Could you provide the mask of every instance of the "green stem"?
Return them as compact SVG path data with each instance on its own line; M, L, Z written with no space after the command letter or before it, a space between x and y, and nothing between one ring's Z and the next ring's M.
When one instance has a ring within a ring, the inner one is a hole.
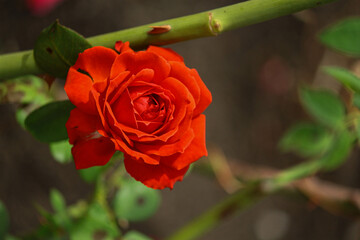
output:
M275 190L276 189L280 188L292 182L303 178L308 177L313 175L323 168L324 163L320 160L312 160L305 162L285 170L285 171L280 172L277 176L272 179L268 180L269 186L273 186Z
M21 76L23 75L34 74L34 75L43 73L43 71L38 68L35 62L34 56L33 54L33 50L26 50L28 51L17 52L8 54L0 55L0 81L5 79L10 78Z
M171 236L165 239L168 240L188 240L197 239L206 232L219 223L226 217L235 213L240 210L244 209L249 206L253 204L265 194L261 189L261 185L260 182L253 182L248 185L244 188L235 193L213 207L189 223Z
M115 42L119 40L124 41L129 41L134 49L139 49L144 48L149 45L164 45L173 43L202 37L215 36L223 32L257 23L306 9L316 7L333 1L335 0L252 0L248 1L216 9L200 13L158 22L92 37L87 39L92 45L97 46L113 47ZM27 74L38 74L42 72L36 65L32 50L14 53L10 54L0 55L0 79L10 78ZM149 34L150 26L160 26L162 25L170 25L171 30L165 33L159 34Z

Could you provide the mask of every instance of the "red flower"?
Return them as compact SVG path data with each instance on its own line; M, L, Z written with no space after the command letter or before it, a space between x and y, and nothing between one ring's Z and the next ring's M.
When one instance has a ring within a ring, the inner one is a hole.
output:
M39 16L43 16L51 12L59 3L63 1L64 0L26 0L27 5L32 14Z
M76 107L72 112L66 125L70 143L74 145L72 151L77 169L85 168L106 164L116 150L123 151L125 166L129 174L149 187L161 189L167 187L172 188L176 181L181 181L190 164L207 154L205 143L205 117L202 113L211 102L211 94L200 78L196 70L186 67L181 56L169 49L151 46L145 51L135 52L126 44L117 45L120 55L110 49L103 47L94 47L86 50L80 54L76 63L69 70L65 86L65 90L70 100Z

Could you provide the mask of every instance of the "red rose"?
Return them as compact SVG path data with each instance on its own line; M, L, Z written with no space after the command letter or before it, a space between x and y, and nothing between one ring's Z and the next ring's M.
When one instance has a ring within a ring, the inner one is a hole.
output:
M134 52L127 43L117 46L120 54L110 49L103 47L94 47L86 50L80 54L76 63L69 70L65 86L65 90L70 100L76 107L72 112L66 125L70 143L73 144L72 152L77 169L86 168L106 164L117 149L123 153L125 166L129 174L149 187L161 189L167 187L172 188L176 181L181 181L190 164L207 154L205 143L205 117L202 113L211 102L211 94L200 78L196 70L186 67L181 56L169 49L151 46L145 51Z

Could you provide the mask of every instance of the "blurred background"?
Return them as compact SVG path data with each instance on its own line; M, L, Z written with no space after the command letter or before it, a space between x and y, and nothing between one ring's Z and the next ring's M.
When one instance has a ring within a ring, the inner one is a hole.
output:
M316 35L323 28L341 19L360 14L360 0L342 0L327 5L222 34L217 37L199 39L175 44L170 46L184 57L188 67L196 68L213 95L213 102L207 110L207 138L209 149L221 149L226 158L234 162L254 164L283 169L302 161L294 155L281 153L277 148L278 141L289 126L300 120L309 119L299 104L297 88L303 83L336 88L335 84L319 71L319 66L331 64L351 68L357 63L324 47L317 41ZM240 2L232 0L171 0L70 0L59 1L55 8L40 9L33 5L29 10L25 0L0 0L0 53L31 49L42 29L50 25L55 19L87 37L167 19L200 12ZM60 189L69 204L91 196L93 185L85 183L80 179L72 163L63 165L54 161L47 145L39 142L15 122L15 107L11 104L0 104L0 198L9 210L11 221L10 232L15 235L27 233L39 225L39 217L34 204L39 204L50 210L48 197L50 188ZM225 220L217 227L200 239L207 240L283 240L287 239L302 240L306 239L349 240L360 239L360 225L359 220L333 215L308 202L280 195L276 195L264 199L249 209ZM157 213L146 222L130 224L130 228L139 230L157 239L162 239L225 197L227 193L215 178L194 171L182 181L176 184L174 190L162 190L162 203ZM355 188L360 186L360 173L359 151L353 151L350 159L340 168L335 171L321 175L322 179ZM61 86L63 81L57 80Z

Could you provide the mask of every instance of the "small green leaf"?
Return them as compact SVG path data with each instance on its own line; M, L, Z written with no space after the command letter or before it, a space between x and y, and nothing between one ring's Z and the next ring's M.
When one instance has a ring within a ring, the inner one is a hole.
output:
M34 51L34 57L37 64L41 69L50 74L56 77L66 78L67 73L70 66L74 65L78 57L78 54L82 52L86 49L92 47L85 38L74 31L66 27L61 25L57 20L47 28L43 30L35 44Z
M119 190L115 196L113 203L114 207L114 211L117 217L120 218L126 219L130 221L140 221L144 220L148 218L154 214L158 208L160 204L160 196L158 191L145 186L141 183L134 180L129 180L124 182L122 186Z
M36 203L34 205L37 211L43 218L48 219L51 214L42 206Z
M288 130L281 140L279 144L280 148L284 151L293 151L300 155L300 156L307 157L316 155L321 154L325 152L329 146L332 140L332 136L325 127L319 125L308 123L300 123Z
M40 78L35 76L29 75L31 76L27 76L16 79L14 86L12 90L14 93L21 94L22 96L20 100L20 103L25 104L31 104L42 105L49 102L51 99L48 89L48 87L45 82Z
M336 168L344 162L350 153L351 151L354 140L354 137L345 129L340 132L337 135L334 139L332 144L327 153L322 157L320 161L322 162L323 168L327 170L331 170Z
M360 78L359 78L348 70L343 68L337 67L325 67L324 70L326 73L333 77L341 83L347 87L351 89L356 92L360 93Z
M72 159L72 155L71 150L72 146L67 139L66 141L62 141L53 143L50 144L50 151L55 160L60 163L67 163L71 161Z
M15 117L19 125L25 129L25 120L28 115L27 111L23 109L19 108L21 109L17 109L15 113Z
M127 232L123 238L123 240L152 240L152 239L141 233L133 230L128 232Z
M52 206L56 213L52 215L52 219L57 226L60 226L66 229L70 229L71 227L71 220L67 212L67 209L65 200L63 196L58 190L54 189L52 189L50 193L50 201Z
M354 56L360 56L360 17L353 17L355 18L350 18L339 22L332 26L322 31L320 35L319 34L320 41L328 47L332 48L338 51Z
M68 138L67 131L65 125L70 115L70 111L75 107L70 101L55 101L57 102L52 102L41 107L30 113L25 122L26 129L32 133L38 140L45 142L55 142L67 139Z
M110 220L109 215L103 207L99 204L95 202L90 205L87 214L78 222L74 226L70 232L71 240L86 239L99 239L93 237L100 233L107 238L104 239L113 239L118 236L119 236L120 232L116 225Z
M334 94L328 91L322 90L315 90L307 88L301 88L300 91L300 98L303 105L309 114L313 116L317 121L327 126L335 128L340 126L343 122L345 118L345 108L341 100Z
M360 94L358 93L354 93L352 101L355 106L360 109Z
M66 205L65 200L61 193L57 190L56 189L52 189L50 193L50 201L53 208L57 213L66 211Z
M91 183L95 182L97 179L101 174L107 167L106 165L104 166L95 166L90 168L78 170L78 174L79 173L81 178L86 182Z
M88 203L84 200L81 200L75 203L76 204L70 205L67 209L67 210L69 214L72 218L79 218L85 215L87 211L88 207Z
M9 225L9 218L8 213L3 203L0 200L0 239L4 239L8 231Z

